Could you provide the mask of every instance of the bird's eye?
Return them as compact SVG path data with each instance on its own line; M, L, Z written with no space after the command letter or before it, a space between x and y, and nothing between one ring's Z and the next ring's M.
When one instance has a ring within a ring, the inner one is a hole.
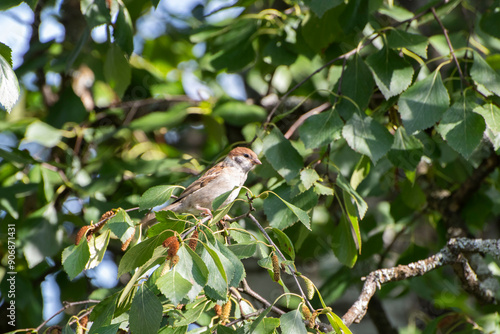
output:
M244 156L246 158L250 158L249 154L245 153Z

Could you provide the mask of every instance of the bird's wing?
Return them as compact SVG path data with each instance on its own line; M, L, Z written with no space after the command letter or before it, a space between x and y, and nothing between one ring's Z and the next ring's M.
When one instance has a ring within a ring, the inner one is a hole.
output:
M212 181L216 178L222 173L222 169L219 167L222 167L222 162L211 168L202 176L187 187L172 204L178 202L184 198L192 194L202 188L206 186Z

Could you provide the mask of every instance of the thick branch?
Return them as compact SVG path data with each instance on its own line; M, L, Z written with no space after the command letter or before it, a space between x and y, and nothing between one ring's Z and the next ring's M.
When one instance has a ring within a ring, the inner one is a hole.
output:
M476 239L458 238L456 239L451 239L446 246L437 253L426 259L411 263L407 265L401 265L387 269L380 269L372 272L364 278L365 282L360 295L358 299L342 318L345 324L349 326L354 322L359 323L367 312L368 304L378 288L380 289L382 284L406 279L417 276L421 276L432 270L445 265L459 265L465 268L468 274L466 282L468 287L476 292L474 294L480 293L493 304L495 302L494 298L496 286L487 286L478 280L477 276L468 263L467 259L463 255L463 253L487 253L497 258L500 258L500 240L488 240Z

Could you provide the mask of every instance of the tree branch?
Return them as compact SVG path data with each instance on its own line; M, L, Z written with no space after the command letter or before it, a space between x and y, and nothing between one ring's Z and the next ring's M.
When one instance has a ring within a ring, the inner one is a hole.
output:
M367 311L368 305L376 290L381 288L381 284L407 279L412 277L421 276L439 267L446 265L460 265L466 267L468 272L466 283L469 288L483 295L488 298L490 303L496 302L494 298L496 286L485 284L477 279L477 275L468 264L468 260L463 255L463 253L486 253L500 259L500 240L490 240L459 238L454 238L449 240L446 246L437 253L426 259L408 264L386 269L380 269L372 272L367 276L363 278L365 282L358 300L356 301L342 318L346 326L350 326L353 322L359 323L363 318Z

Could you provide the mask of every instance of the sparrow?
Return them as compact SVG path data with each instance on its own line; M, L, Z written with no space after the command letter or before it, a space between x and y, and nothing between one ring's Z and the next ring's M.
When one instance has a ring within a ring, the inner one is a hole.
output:
M177 213L205 214L212 217L212 202L219 196L229 191L233 190L221 206L223 206L233 201L238 195L240 190L247 178L248 172L261 163L256 154L250 149L243 147L236 147L220 162L215 165L204 174L185 189L174 202L161 210L170 210Z

